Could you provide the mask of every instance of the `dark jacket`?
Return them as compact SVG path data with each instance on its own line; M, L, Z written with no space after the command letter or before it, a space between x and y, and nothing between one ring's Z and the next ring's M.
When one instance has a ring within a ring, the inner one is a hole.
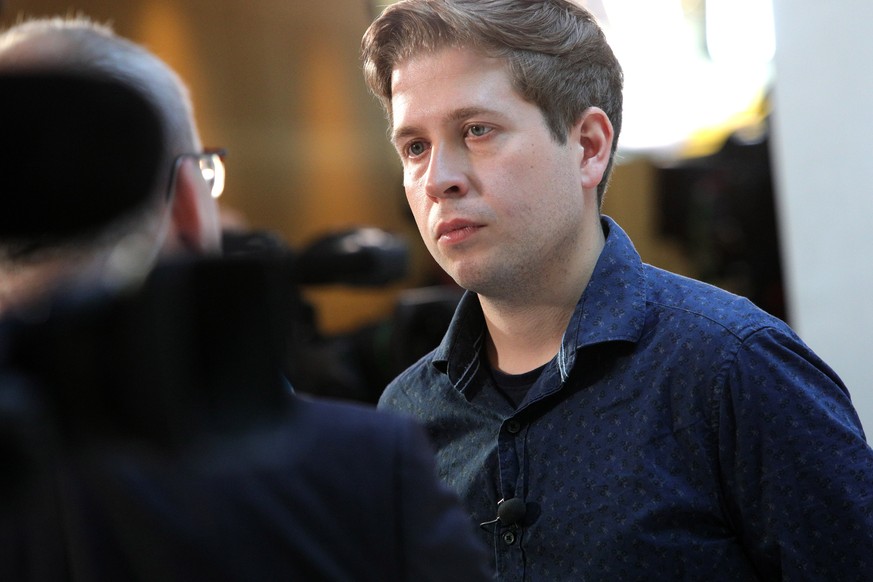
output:
M434 474L433 457L421 428L413 421L357 405L306 400L293 395L279 373L274 289L269 283L269 270L248 263L191 265L159 270L145 288L133 294L55 305L50 317L9 322L0 331L0 454L5 476L0 482L0 580L338 580L485 580L485 559L468 517Z

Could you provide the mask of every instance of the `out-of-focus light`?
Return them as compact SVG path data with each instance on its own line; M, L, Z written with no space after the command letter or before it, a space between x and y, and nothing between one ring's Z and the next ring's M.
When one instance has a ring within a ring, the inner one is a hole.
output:
M773 59L775 51L775 32L772 2L768 0L706 0L705 7L706 20L705 24L707 49L711 60L715 63L738 66L760 66L769 62Z
M223 164L218 164L212 168L213 175L212 180L213 187L212 185L211 193L213 198L219 198L224 191L225 187L225 168Z
M759 110L762 97L771 83L774 42L771 0L706 0L705 9L692 13L686 8L693 3L681 0L575 0L593 12L600 22L625 72L625 109L619 148L626 154L649 154L665 157L675 157L693 148L694 136L704 134L711 137L721 127L726 134L751 111Z

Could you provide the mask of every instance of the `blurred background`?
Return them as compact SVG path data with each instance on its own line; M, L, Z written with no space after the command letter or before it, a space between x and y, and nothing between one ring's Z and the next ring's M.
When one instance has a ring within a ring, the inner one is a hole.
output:
M872 75L860 79L853 65L873 56L873 43L862 28L873 19L870 1L756 0L579 0L599 17L626 71L626 110L620 157L603 209L627 229L645 261L739 292L789 323L843 376L868 427L873 425L873 368L865 354L873 336L873 280L867 256L872 247L869 134L873 128ZM420 319L432 327L418 337L422 351L440 334L453 294L421 300L421 289L452 288L425 251L405 204L399 163L387 140L383 112L365 89L360 72L359 43L366 26L387 2L383 0L247 0L1 0L0 26L28 16L81 14L112 25L118 33L144 45L173 66L189 84L204 144L227 147L227 187L220 201L229 228L268 231L297 251L332 234L370 226L390 234L406 246L404 273L370 285L318 284L301 288L319 335L349 338L367 330L366 343L378 342L386 321L396 322L398 306L427 300L439 307Z

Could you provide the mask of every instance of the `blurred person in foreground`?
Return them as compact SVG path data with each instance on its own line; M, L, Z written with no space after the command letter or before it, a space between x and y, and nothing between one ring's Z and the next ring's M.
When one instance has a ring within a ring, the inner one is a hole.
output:
M30 20L0 34L0 99L3 115L28 114L32 124L7 123L0 139L0 162L19 153L20 144L49 144L33 164L5 168L0 190L0 206L30 214L43 209L49 227L32 230L28 240L19 222L1 218L7 309L0 323L0 484L0 580L483 580L486 558L456 497L434 476L432 454L422 429L411 421L362 407L295 398L278 373L284 297L272 265L256 260L219 258L215 207L184 86L168 68L147 51L86 20ZM91 182L103 195L127 196L108 176L106 164L116 164L138 178L131 191L158 184L141 209L104 216L101 229L90 213L59 214L44 200L116 203L72 186ZM87 102L92 97L94 109L67 112L94 120L80 144L92 143L102 133L101 114L130 123L129 145L96 160L61 131L65 120L40 114L39 107L70 110L69 103ZM161 125L153 176L140 176L140 135L153 122ZM28 179L33 168L57 172L53 156L89 162L66 167L61 194L39 190L53 180ZM71 228L65 219L91 221L86 232ZM108 97L129 100L129 107L106 107ZM73 141L62 153L50 145Z
M577 3L561 0L402 0L386 8L363 35L365 81L388 113L391 139L402 163L406 196L425 244L438 263L467 291L441 344L388 385L379 407L410 414L425 423L437 451L438 473L461 497L492 551L493 568L500 580L873 580L873 457L845 385L783 322L761 311L745 299L643 263L621 227L599 211L613 163L622 120L622 70L595 19Z
M36 300L60 282L102 282L109 285L146 274L160 255L184 252L203 254L219 254L221 235L217 206L212 194L219 194L222 184L209 184L222 161L217 153L203 150L197 129L187 88L173 71L159 59L138 45L116 36L107 28L84 19L30 19L0 33L0 72L32 72L54 69L119 79L143 92L158 112L166 142L162 174L155 182L155 194L141 205L101 228L71 238L31 237L21 240L0 239L0 314L21 303ZM50 160L35 160L32 171L51 172Z

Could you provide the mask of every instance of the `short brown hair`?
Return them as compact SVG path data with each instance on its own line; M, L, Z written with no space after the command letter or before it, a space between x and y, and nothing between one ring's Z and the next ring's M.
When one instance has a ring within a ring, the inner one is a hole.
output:
M523 98L539 107L554 138L560 143L566 140L568 130L586 109L595 106L601 108L610 119L614 132L610 162L598 189L598 202L602 200L611 171L621 126L623 72L596 19L584 8L567 0L402 0L385 9L366 31L362 41L365 80L370 90L379 98L391 122L391 78L393 69L403 60L421 52L431 52L447 46L468 47L505 61L516 89Z

